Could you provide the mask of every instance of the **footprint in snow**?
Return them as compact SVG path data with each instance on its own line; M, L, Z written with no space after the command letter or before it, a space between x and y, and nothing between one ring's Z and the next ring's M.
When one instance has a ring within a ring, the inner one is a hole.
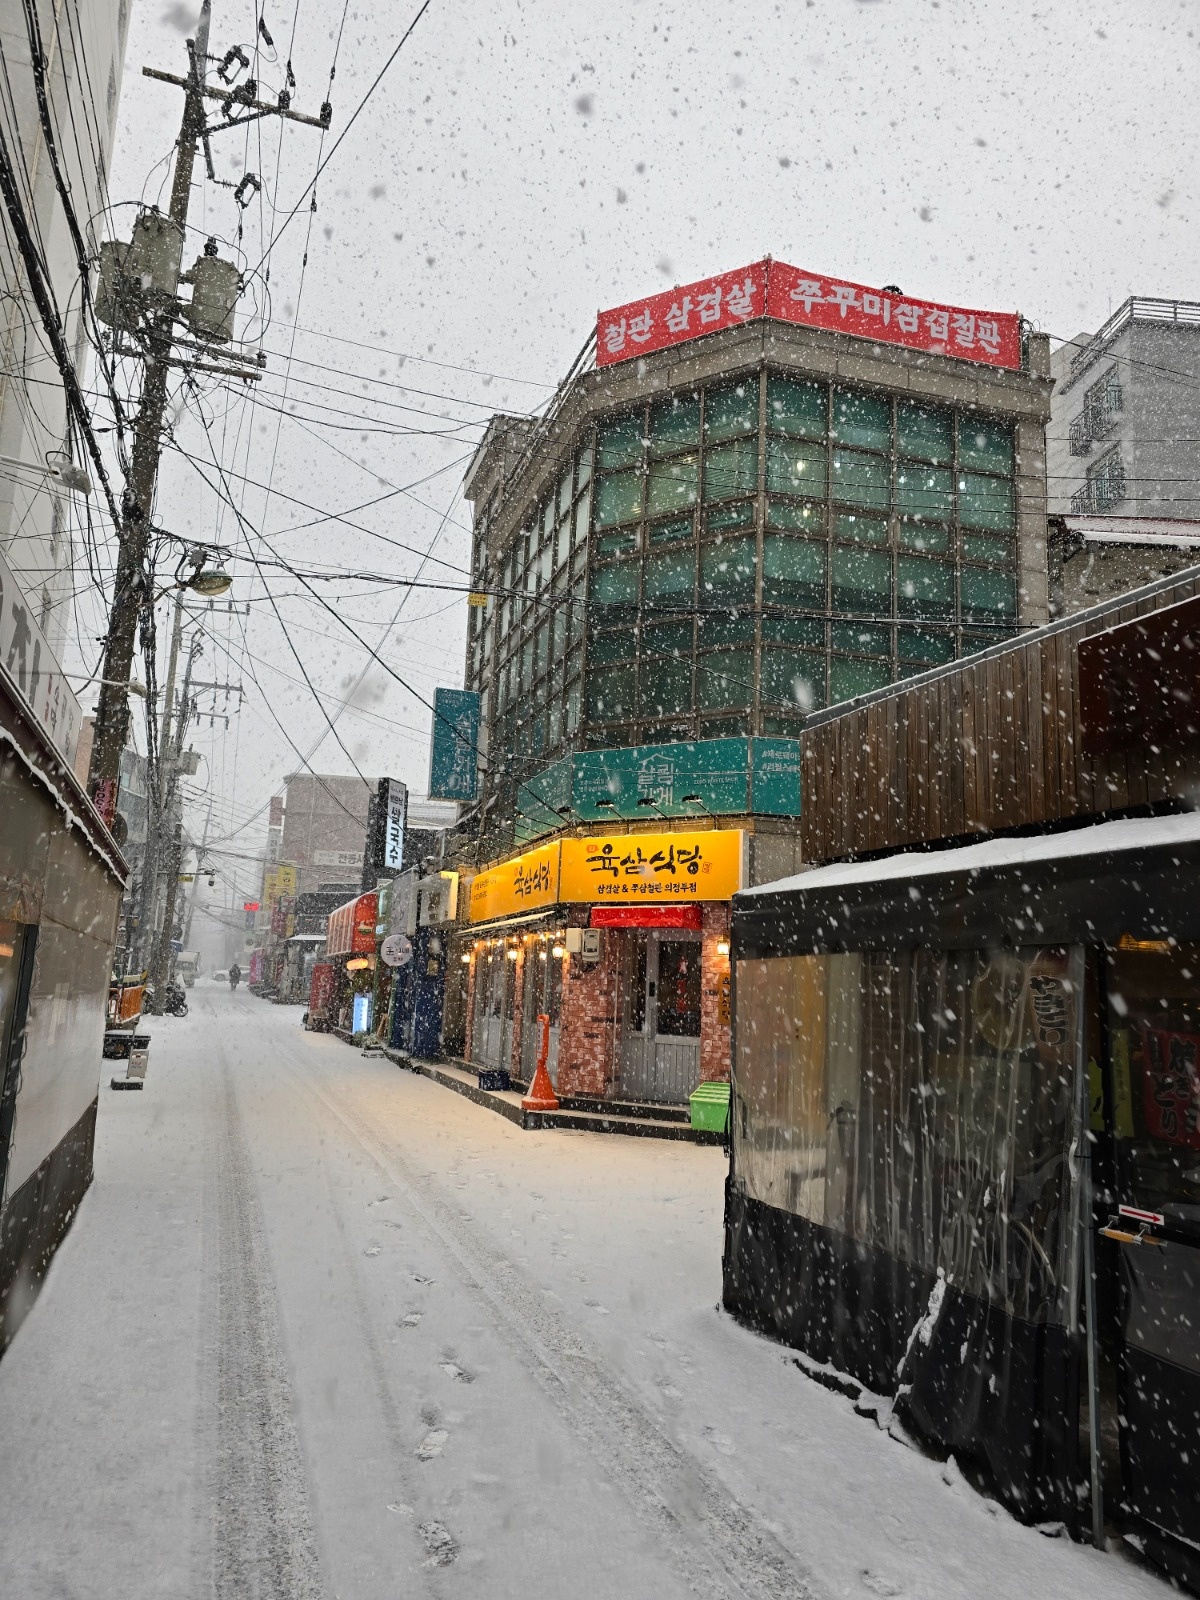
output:
M364 1248L363 1255L369 1257L374 1257L380 1255L380 1246L376 1245L371 1245Z
M411 1312L398 1319L397 1326L401 1328L415 1328L420 1322L423 1315L419 1312Z
M435 1281L416 1273L412 1273L412 1280L419 1285L426 1286L433 1286Z
M432 1429L425 1436L418 1446L415 1453L418 1460L425 1462L432 1460L441 1454L449 1436L448 1429Z
M607 1307L595 1300L591 1299L587 1299L584 1303L589 1308L595 1310L598 1314L605 1315L610 1314Z
M435 1521L429 1521L419 1525L418 1530L429 1553L429 1558L425 1565L431 1567L449 1566L454 1561L458 1553L458 1544L442 1523Z
M473 1375L463 1369L450 1359L439 1363L440 1368L447 1377L454 1381L469 1384L474 1381Z
M898 1600L902 1595L902 1591L886 1578L868 1569L863 1569L860 1574L862 1584L871 1594L882 1597L886 1600Z

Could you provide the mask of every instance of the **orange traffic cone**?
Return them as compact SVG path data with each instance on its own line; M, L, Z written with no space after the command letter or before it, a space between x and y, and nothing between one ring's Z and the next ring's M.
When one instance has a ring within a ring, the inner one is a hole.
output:
M545 1014L539 1014L537 1019L540 1030L540 1039L534 1077L527 1095L521 1100L522 1110L551 1111L559 1109L560 1104L553 1087L547 1068L549 1048L549 1017Z

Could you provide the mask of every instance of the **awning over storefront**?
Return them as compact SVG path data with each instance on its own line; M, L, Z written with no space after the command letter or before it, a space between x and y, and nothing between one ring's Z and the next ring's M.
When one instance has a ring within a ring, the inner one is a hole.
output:
M1067 943L1114 943L1124 935L1145 939L1200 938L1200 899L1194 888L1200 864L1200 812L1109 821L1052 834L994 839L947 850L902 853L877 860L828 865L741 893L734 898L733 941L738 958L825 951L924 948L945 950Z

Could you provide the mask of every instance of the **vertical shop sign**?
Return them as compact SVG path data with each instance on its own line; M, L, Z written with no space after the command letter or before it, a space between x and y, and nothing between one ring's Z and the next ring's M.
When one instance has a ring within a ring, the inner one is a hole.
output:
M478 787L478 747L480 723L480 696L473 691L436 688L435 692L429 787L429 797L465 803L476 799Z
M387 780L386 813L384 821L384 835L383 864L385 868L399 871L403 863L403 851L407 809L407 787L397 780Z

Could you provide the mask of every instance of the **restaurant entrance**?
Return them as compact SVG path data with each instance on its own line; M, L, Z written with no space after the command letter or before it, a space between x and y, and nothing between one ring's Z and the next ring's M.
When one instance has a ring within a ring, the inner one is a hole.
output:
M631 930L623 936L621 983L622 1008L620 1092L625 1098L660 1103L685 1103L699 1080L701 1017L701 937L696 933L673 929L667 932Z

